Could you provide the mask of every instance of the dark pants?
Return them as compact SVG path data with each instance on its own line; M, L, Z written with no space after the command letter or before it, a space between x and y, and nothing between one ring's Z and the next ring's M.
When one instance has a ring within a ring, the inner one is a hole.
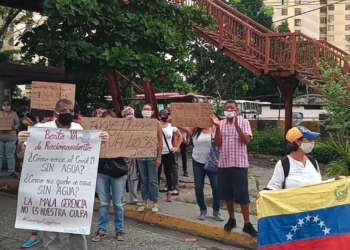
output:
M189 146L184 143L182 143L180 147L181 151L182 165L184 174L186 171L187 173L187 146Z
M174 162L174 155L171 153L167 154L162 155L161 159L162 161L161 165L158 170L158 181L160 184L160 178L162 169L164 166L164 171L166 178L167 185L168 191L171 191L172 189L172 169Z
M199 206L201 211L206 211L207 209L204 196L204 191L205 179L206 175L208 176L212 190L213 200L213 210L215 211L219 211L220 207L219 187L218 180L218 174L206 171L204 168L204 164L198 162L194 160L193 161L193 168L195 187L195 191L197 203Z

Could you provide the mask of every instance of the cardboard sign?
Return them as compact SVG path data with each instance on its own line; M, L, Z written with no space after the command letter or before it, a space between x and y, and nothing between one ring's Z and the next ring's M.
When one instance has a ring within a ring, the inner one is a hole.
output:
M46 82L32 82L31 105L31 109L48 110L53 111L57 102L62 99L67 99L73 102L74 105L75 99L75 85L73 84L56 83Z
M6 131L13 130L14 128L14 122L13 118L7 117L0 117L0 130L2 131Z
M198 127L202 128L211 127L213 124L210 115L214 114L213 113L213 105L209 103L172 103L171 106L172 125L176 127Z
M91 224L93 215L94 199L94 195L96 186L97 172L101 142L99 131L70 130L53 128L35 128L29 128L31 135L27 142L20 182L15 228L78 234L89 235L91 230Z
M119 118L84 118L83 123L83 127L87 130L97 130L108 131L110 136L109 142L105 143L102 143L100 157L105 158L127 157L134 158L143 158L156 157L157 155L158 138L157 121L154 119L136 119L132 121L130 120Z

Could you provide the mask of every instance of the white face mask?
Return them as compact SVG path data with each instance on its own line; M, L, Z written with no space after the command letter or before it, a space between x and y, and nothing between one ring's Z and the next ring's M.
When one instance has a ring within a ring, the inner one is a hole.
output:
M4 106L1 108L5 111L10 111L11 110L11 106Z
M151 118L153 114L153 111L143 110L142 113L143 118Z
M226 118L234 118L236 116L236 112L234 111L224 111L224 114Z
M300 147L301 150L306 154L311 153L314 147L314 142L310 142L306 143L302 143Z

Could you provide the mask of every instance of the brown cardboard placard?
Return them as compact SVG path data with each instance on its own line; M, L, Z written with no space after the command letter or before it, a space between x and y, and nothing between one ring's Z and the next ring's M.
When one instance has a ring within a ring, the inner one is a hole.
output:
M213 108L212 104L208 103L172 103L171 106L172 125L176 127L198 127L202 128L211 127L213 124L210 115L214 114L213 113Z
M132 121L130 120L119 118L84 118L83 123L84 130L100 130L109 132L110 137L109 141L105 143L102 143L101 148L100 157L103 158L130 157L128 158L143 158L156 157L157 155L158 138L157 122L155 119L136 119Z
M51 110L51 111L55 110L55 106L58 101L62 99L67 99L73 102L74 105L75 99L75 85L73 84L58 83L46 82L38 82L34 81L32 82L31 105L31 109L46 110Z
M0 117L0 130L2 131L6 131L13 130L14 128L14 119L10 117Z

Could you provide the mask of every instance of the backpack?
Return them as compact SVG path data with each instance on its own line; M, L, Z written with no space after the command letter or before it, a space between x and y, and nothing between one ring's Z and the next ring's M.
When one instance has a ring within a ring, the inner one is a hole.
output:
M282 188L285 189L285 182L287 177L288 177L290 170L290 162L288 157L286 155L281 161L283 170L284 172L284 182ZM319 172L317 163L315 159L311 156L307 156L307 157L311 162L315 168L317 172Z

